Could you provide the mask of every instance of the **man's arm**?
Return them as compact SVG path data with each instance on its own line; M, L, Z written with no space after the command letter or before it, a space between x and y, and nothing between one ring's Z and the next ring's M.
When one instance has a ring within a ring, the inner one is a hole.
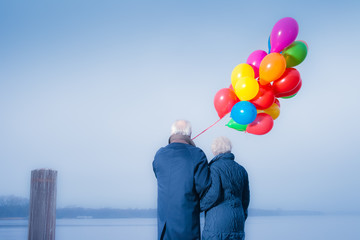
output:
M206 211L213 207L214 206L219 202L221 194L221 179L219 174L213 169L211 169L211 178L212 182L210 187L206 193L201 199L200 204L201 211Z
M210 172L209 169L206 156L205 155L202 150L198 149L195 149L198 151L197 154L193 155L195 157L194 175L195 187L198 194L200 198L206 193L211 184Z

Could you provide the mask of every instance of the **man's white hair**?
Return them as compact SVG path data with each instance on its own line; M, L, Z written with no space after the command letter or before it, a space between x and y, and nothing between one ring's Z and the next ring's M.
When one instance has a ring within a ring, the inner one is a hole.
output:
M185 120L178 120L174 122L171 127L171 135L176 134L185 135L190 137L192 132L191 125L191 123L189 121Z
M222 136L215 139L214 140L211 146L212 151L215 156L216 156L223 153L230 152L231 152L232 148L232 145L230 140L226 137L225 137Z

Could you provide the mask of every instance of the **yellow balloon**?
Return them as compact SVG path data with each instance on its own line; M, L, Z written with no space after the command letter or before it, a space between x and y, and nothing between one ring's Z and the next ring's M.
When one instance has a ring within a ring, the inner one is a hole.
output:
M259 89L259 85L257 81L253 77L249 77L247 76L248 77L243 77L238 80L236 84L234 89L237 96L241 101L247 101L253 99L258 93Z
M237 65L233 70L231 76L231 82L234 89L235 89L236 84L239 79L243 77L246 77L255 78L255 74L253 69L249 64L244 63Z
M275 103L273 103L270 107L264 110L257 110L258 113L266 113L270 115L273 119L274 120L278 118L280 114L280 107Z

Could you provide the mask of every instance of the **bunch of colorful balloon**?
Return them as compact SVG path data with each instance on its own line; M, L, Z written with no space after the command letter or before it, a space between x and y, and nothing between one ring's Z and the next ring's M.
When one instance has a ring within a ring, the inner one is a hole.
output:
M306 58L308 45L302 40L295 41L298 34L298 24L295 19L288 17L279 20L274 26L269 39L269 53L262 50L257 50L251 53L247 59L247 63L241 63L234 68L231 75L231 84L229 88L223 88L216 93L214 101L215 108L220 118L231 112L231 118L227 125L229 127L241 131L245 131L252 134L261 135L268 133L272 129L275 119L280 115L280 103L278 98L292 98L297 94L303 84L299 73L294 67L300 64Z

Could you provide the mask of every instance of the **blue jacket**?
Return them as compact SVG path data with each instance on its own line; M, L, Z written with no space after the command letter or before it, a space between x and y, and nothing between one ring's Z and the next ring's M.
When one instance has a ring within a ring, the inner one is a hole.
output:
M205 193L211 184L211 179L206 156L201 149L191 145L182 143L172 143L162 148L156 154L153 163L153 168L158 184L158 205L157 209L158 215L158 239L184 240L188 240L200 239L200 199Z
M247 211L249 203L249 188L248 175L245 169L234 160L234 155L229 152L217 156L209 163L211 174L212 184L208 191L201 200L201 210L205 211L205 224L202 237L203 240L238 239L244 239L245 235L244 230L244 224L247 217Z

